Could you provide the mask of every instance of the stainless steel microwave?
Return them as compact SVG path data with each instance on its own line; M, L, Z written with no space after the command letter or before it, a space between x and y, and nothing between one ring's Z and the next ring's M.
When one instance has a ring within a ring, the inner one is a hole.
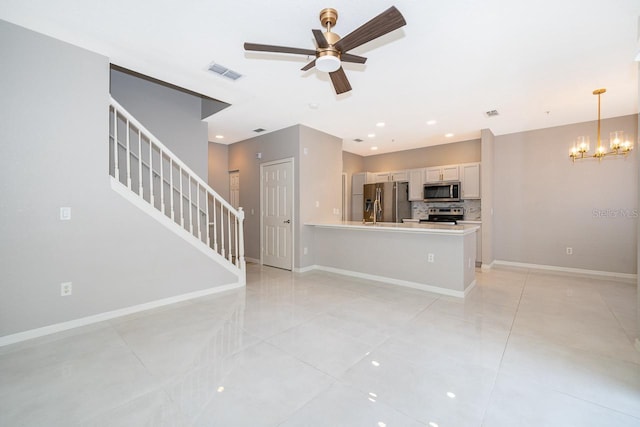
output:
M424 202L439 202L460 201L461 191L461 183L458 181L450 181L446 182L441 182L424 184Z

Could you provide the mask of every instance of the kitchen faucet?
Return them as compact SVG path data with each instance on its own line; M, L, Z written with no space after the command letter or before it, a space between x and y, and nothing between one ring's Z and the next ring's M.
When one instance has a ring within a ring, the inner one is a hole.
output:
M376 217L378 212L380 213L382 212L381 203L380 196L381 198L381 188L376 188L376 197L373 206L373 224L375 225L377 222Z

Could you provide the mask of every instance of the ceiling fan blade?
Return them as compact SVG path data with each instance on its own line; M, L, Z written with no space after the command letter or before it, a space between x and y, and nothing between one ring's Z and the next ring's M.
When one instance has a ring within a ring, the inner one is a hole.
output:
M367 60L368 59L364 57L346 53L340 56L341 61L346 62L357 63L364 64Z
M301 69L302 71L306 71L314 67L315 65L316 60L315 59L309 63L302 68Z
M327 48L329 45L322 31L321 30L314 29L312 32L316 41L318 47L321 48Z
M252 43L244 43L244 49L250 51L272 52L279 53L285 53L298 54L310 56L315 56L316 52L315 50L296 48L280 46L268 45Z
M329 73L332 82L337 95L338 94L345 93L352 89L350 84L342 67L340 67L337 71Z
M344 37L334 45L340 52L345 52L384 35L407 24L400 12L393 6L361 26Z

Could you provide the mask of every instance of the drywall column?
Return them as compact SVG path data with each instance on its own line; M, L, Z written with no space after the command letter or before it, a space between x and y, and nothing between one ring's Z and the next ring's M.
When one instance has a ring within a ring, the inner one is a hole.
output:
M637 334L635 342L635 346L638 351L640 351L640 274L638 274L638 270L640 270L640 222L638 222L638 232L637 243L638 247L637 254L637 266L636 270L637 278L637 315ZM636 149L637 151L640 141L640 135L636 134ZM639 112L640 110L640 85L639 83L638 88ZM640 113L637 118L638 124L637 128L640 134ZM638 187L640 190L640 173L638 173ZM640 163L640 156L637 156L635 161ZM640 71L640 62L639 60L638 65L639 73ZM638 163L636 165L640 166L640 164ZM639 32L640 30L640 24L639 26ZM640 199L640 193L638 198Z
M494 174L493 170L494 166L494 136L490 129L483 129L481 132L481 190L482 246L482 269L490 268L494 260L493 249L493 182Z

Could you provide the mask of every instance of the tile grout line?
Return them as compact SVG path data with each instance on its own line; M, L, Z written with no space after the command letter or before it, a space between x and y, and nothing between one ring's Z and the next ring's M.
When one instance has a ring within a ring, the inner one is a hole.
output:
M526 274L516 309L507 337L497 369L495 378L492 385L487 402L484 408L481 420L481 427L485 426L486 417L489 406L494 393L496 384L501 371L504 358L506 351L513 329L519 310L522 298L526 288L530 273L530 269L527 269Z
M608 309L615 319L618 325L629 340L632 346L634 346L635 337L630 336L626 329L620 320L619 316L618 315L617 316L615 311L605 298L603 298L601 293L598 289L598 295L599 297Z

